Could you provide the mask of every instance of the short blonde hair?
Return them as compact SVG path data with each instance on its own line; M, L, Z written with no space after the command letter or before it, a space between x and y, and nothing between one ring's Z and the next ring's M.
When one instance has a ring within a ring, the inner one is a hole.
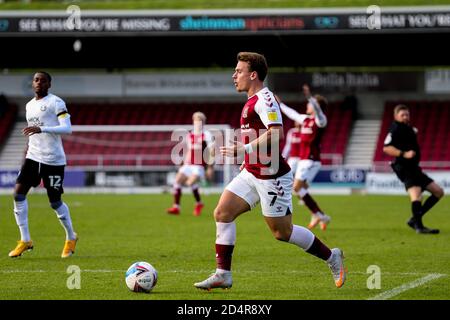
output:
M409 111L409 109L406 105L402 104L398 104L400 105L395 106L394 111L394 116L397 115L400 111L405 110Z
M202 122L206 122L206 118L205 114L199 111L198 111L194 113L192 117L193 120L198 119L202 121Z

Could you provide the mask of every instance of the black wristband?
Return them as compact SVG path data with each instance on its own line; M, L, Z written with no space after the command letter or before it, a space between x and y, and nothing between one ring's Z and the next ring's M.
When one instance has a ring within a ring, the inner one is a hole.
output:
M400 151L400 153L399 157L402 157L403 159L404 151Z

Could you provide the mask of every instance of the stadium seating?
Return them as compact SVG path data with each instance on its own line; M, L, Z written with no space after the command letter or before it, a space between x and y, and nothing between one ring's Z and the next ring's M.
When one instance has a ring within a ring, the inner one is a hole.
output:
M64 143L69 165L78 166L152 166L171 165L170 151L177 142L171 141L171 132L88 132L78 132L64 138ZM207 123L216 124L228 124L235 128L239 127L239 119L242 105L226 103L203 104L183 103L161 103L155 104L133 103L125 104L70 104L70 111L73 125L169 125L192 124L192 114L197 111L203 111L207 116Z
M133 103L125 104L71 104L69 111L72 117L72 123L80 125L96 125L100 124L105 125L111 124L120 125L138 125L183 124L188 124L192 123L192 114L196 111L201 111L206 114L208 123L229 123L234 127L239 127L239 118L242 105L229 103L216 103L212 104L204 103L200 104L188 103L161 103L155 104Z
M0 149L2 145L3 147L3 143L6 139L16 120L16 118L18 110L17 105L9 105L0 115Z
M68 158L68 164L74 166L130 166L171 165L170 156L170 151L177 142L170 141L171 132L108 132L78 132L64 138L64 145ZM240 128L239 120L242 107L242 103L161 103L155 104L133 103L119 104L70 104L70 111L73 125L153 125L192 124L192 114L196 111L203 111L207 116L207 124L227 124L234 128ZM332 164L332 158L342 159L349 136L351 128L352 115L350 110L342 110L339 103L331 104L327 112L329 120L323 141L322 152L324 156L323 163ZM285 117L285 132L293 126L293 122ZM298 110L304 110L305 104L290 104Z
M395 102L386 102L380 133L374 157L374 162L381 168L386 167L393 158L383 153L383 143L390 126L393 120L393 110L396 105L400 103L407 105L410 109L412 125L418 129L418 140L422 155L421 160L421 166L427 170L450 170L450 101L399 101Z

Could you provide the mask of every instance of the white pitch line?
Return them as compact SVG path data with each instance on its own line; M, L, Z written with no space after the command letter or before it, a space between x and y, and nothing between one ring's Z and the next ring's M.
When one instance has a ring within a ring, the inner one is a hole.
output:
M6 273L4 274L11 273L42 273L49 272L51 271L43 270L0 270L0 273Z
M430 281L432 281L441 277L445 276L445 274L433 273L431 274L426 275L428 276L423 277L411 282L395 288L384 292L380 294L373 297L366 299L369 300L386 300L406 291L422 285Z

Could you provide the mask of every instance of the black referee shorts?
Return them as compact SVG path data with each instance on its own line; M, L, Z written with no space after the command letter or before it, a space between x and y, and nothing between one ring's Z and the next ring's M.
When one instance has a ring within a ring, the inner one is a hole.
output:
M65 166L54 166L41 163L35 161L30 159L25 159L18 176L16 182L25 185L35 187L39 185L42 179L45 188L47 189L48 193L56 196L64 193L63 189L64 173Z
M391 166L399 179L400 179L405 186L406 191L407 190L412 187L417 187L417 186L421 187L422 191L426 190L426 188L430 183L435 181L425 174L419 166L407 167L394 164L391 164Z

